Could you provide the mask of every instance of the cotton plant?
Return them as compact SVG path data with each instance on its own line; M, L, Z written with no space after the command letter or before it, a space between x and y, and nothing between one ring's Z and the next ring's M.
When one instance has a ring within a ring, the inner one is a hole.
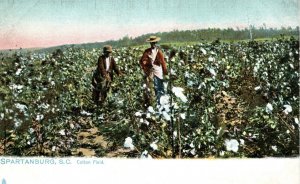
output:
M232 151L236 153L238 152L239 146L239 142L235 139L229 139L231 140L226 139L225 142L226 150L228 151Z
M140 158L141 159L152 159L152 157L148 152L147 150L144 150L141 155Z
M11 65L1 65L1 82L9 76L9 83L1 83L1 95L3 90L8 99L0 103L0 122L14 122L13 125L33 121L42 126L43 130L53 130L44 132L46 138L56 143L49 144L49 151L54 146L53 150L57 155L61 150L61 144L55 141L57 136L64 140L71 138L58 133L62 130L70 130L74 136L81 127L77 122L82 119L97 125L101 122L112 121L119 125L111 127L110 132L112 137L118 137L121 128L135 134L126 140L117 140L120 145L127 145L128 149L136 147L143 152L147 150L149 153L144 152L143 157L148 157L154 151L159 154L164 150L159 148L168 146L169 135L163 135L170 126L169 122L173 119L176 128L172 131L175 142L181 137L183 148L187 152L182 152L183 157L206 156L223 156L231 153L250 155L244 147L256 148L263 140L266 146L254 151L255 154L263 153L267 150L275 150L270 146L277 146L276 154L291 154L295 147L291 146L295 142L291 135L299 124L299 113L294 110L298 108L299 94L294 94L299 84L299 76L297 55L299 54L298 47L294 48L290 41L282 41L262 42L259 46L264 52L255 52L248 42L235 44L225 43L213 45L209 43L199 43L192 46L182 46L179 50L183 52L183 57L179 59L179 52L172 60L172 69L168 72L175 75L179 78L172 81L172 86L183 88L172 92L171 88L169 99L165 98L158 109L151 106L142 111L141 94L143 87L142 75L139 71L138 61L144 48L140 47L130 48L126 47L114 49L113 57L117 60L117 64L127 75L121 78L116 77L114 81L118 95L112 96L113 103L109 103L111 112L105 107L96 110L97 114L90 115L87 109L93 103L89 101L91 68L95 68L98 56L102 52L101 48L86 50L88 49L68 48L63 51L63 58L53 58L49 53L25 55L20 52L16 54L20 57L20 63L15 62ZM222 132L213 124L214 110L213 96L220 90L231 90L232 78L239 84L243 75L239 70L246 69L256 82L251 87L250 92L265 97L270 101L252 108L241 105L240 107L246 110L245 114L240 114L247 122L238 126L242 131L227 129ZM34 133L30 133L30 138L26 140L22 134L16 135L15 140L19 140L20 150L35 149ZM227 148L221 137L234 133L238 136L238 145L229 138L227 142L229 151L221 150L215 153L213 145L219 144ZM132 120L153 129L138 134L132 127ZM284 126L277 126L281 118L291 127L290 131ZM276 141L284 142L289 149L282 149ZM239 58L238 53L247 53L246 57ZM265 136L265 132L273 132L271 138ZM22 140L31 144L22 147ZM176 126L179 121L182 129L178 130ZM197 104L190 104L194 97ZM80 107L78 112L72 111ZM24 126L17 126L15 130ZM145 134L142 141L141 134ZM136 157L142 157L141 153ZM192 65L186 62L193 62ZM135 141L133 146L133 137ZM260 137L264 137L262 141Z
M150 146L154 151L157 150L158 150L158 148L157 141L155 141L151 143Z
M287 115L288 114L292 112L292 107L289 105L284 105L284 109L285 108L283 112Z
M125 140L124 145L125 148L129 148L130 150L134 150L134 148L133 141L131 137L127 137Z
M273 107L271 103L269 103L265 106L267 107L265 108L267 113L270 114L272 113L273 109Z
M184 89L180 87L174 87L173 86L172 91L175 95L177 97L184 103L186 103L188 101L187 98L183 93Z

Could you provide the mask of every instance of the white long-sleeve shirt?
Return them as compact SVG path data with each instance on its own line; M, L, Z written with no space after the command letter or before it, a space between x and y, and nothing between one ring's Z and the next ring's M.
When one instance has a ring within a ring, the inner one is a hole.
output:
M151 55L148 56L151 58L153 69L154 69L153 72L154 75L161 79L163 79L163 75L162 68L161 64L160 66L155 65L154 62L158 52L158 49L155 47L156 48L152 49Z

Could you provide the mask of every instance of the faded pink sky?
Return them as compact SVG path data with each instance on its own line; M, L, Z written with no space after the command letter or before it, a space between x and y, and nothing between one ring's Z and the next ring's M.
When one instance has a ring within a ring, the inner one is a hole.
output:
M92 1L74 0L12 0L0 1L0 49L8 49L46 47L68 44L99 42L119 39L127 35L131 37L135 37L143 34L176 30L200 29L212 27L219 28L244 28L249 26L249 24L259 27L265 23L268 27L296 27L299 23L298 12L299 2L296 0L264 0L266 1L254 0L249 2L246 0L233 0L229 1L217 0L186 0L183 2L175 0L146 0L142 1L132 0L127 1L117 0L96 0Z
M86 43L99 42L109 40L114 40L119 39L127 35L131 37L136 37L144 34L151 33L168 31L177 30L189 30L205 28L211 27L226 28L230 27L234 28L238 28L243 29L249 26L246 24L231 23L227 24L204 24L200 25L194 24L184 24L168 23L164 23L160 25L136 25L128 27L115 27L113 26L104 28L100 26L92 26L88 27L77 25L69 25L66 27L53 26L49 25L45 27L37 24L36 25L26 26L25 29L13 29L6 34L1 40L0 45L0 49L10 49L27 48L48 47L66 44ZM276 23L272 24L267 24L272 27L276 27Z

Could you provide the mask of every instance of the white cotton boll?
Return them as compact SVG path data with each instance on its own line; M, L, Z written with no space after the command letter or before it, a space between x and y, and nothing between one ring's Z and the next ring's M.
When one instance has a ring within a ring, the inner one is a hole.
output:
M42 114L38 114L36 118L37 121L41 121L40 120L44 119L44 115Z
M165 111L162 112L164 113L162 113L164 118L168 121L172 120L171 119L170 115Z
M233 139L230 140L226 139L225 142L226 150L229 151L237 152L238 150L238 148L239 144L237 140Z
M1 120L4 119L4 113L2 113L0 114Z
M240 139L240 144L243 145L244 145L244 142L246 142L242 139Z
M59 134L63 136L65 136L65 129L63 129L59 131Z
M277 146L271 146L272 149L276 152L277 152Z
M253 89L256 91L260 89L262 88L259 86L258 86Z
M15 89L20 90L24 87L23 85L19 85L13 84L8 87L13 90Z
M127 137L125 140L124 145L125 148L130 148L132 151L134 148L133 142L131 137Z
M184 119L186 118L186 114L185 113L181 113L180 116L183 120Z
M286 114L290 114L288 113L292 112L292 107L289 105L284 105L285 109L283 112Z
M225 152L224 151L220 151L219 155L222 156L224 156Z
M150 123L148 122L150 121L145 120L144 121L143 123L147 125L148 127Z
M160 107L158 104L159 111L161 115L163 111L166 112L170 112L170 104L164 104L162 105L161 103Z
M176 138L177 136L177 131L174 131L173 133L173 137Z
M300 125L299 123L299 119L296 117L295 116L294 120L296 124Z
M39 108L47 109L51 106L49 104L41 103L43 104L39 105Z
M147 113L146 116L146 118L151 118L151 117L150 113Z
M206 84L203 82L199 85L198 89L204 88L205 89L206 88Z
M51 150L53 152L55 152L56 148L56 146L53 146Z
M196 154L195 149L194 147L190 152L193 156L194 155Z
M172 106L175 108L173 109L179 109L179 107L177 103L175 102L173 104L172 102Z
M81 110L81 114L84 115L89 116L93 114L88 112L87 112L83 110L82 112Z
M16 108L17 108L23 112L25 112L27 108L27 106L19 103L17 103L15 104Z
M184 89L179 87L174 87L173 86L172 91L175 95L176 96L181 99L184 103L187 102L187 98L186 97L183 93Z
M54 86L55 84L55 82L53 81L51 81L51 85Z
M253 69L254 73L257 73L259 68L259 66L254 66L254 71Z
M195 84L193 80L188 80L187 82L187 86L189 86L189 87L194 85Z
M201 52L205 55L207 54L207 52L204 48L200 48Z
M140 123L144 123L144 121L141 117L140 122Z
M196 146L192 143L194 142L190 143L189 147L190 146L192 148L194 148Z
M146 88L147 85L145 84L143 84L143 88Z
M154 108L151 106L150 107L149 105L148 110L150 113L155 113Z
M190 76L189 72L187 70L184 75L186 77L184 78L189 78Z
M170 74L172 75L176 75L176 74L175 70L171 69Z
M179 66L185 65L185 64L184 60L180 60L179 62Z
M268 103L266 106L266 111L267 113L271 113L273 111L273 107L272 104Z
M30 128L29 131L30 134L34 133L35 130L32 128Z
M151 155L149 155L147 150L143 151L140 157L142 159L152 159Z
M169 96L167 95L163 95L162 97L161 95L160 102L161 106L164 106L169 104Z
M213 62L215 59L213 57L209 57L208 60L208 61Z
M137 112L136 111L135 116L140 117L143 115L139 112Z
M18 85L14 86L17 88L14 88L20 90L25 86L22 85Z
M214 69L212 68L210 68L208 69L210 73L214 76L216 76L216 73Z
M157 146L156 142L152 142L150 145L150 147L154 150L158 150L158 146Z
M17 76L20 75L20 74L22 70L23 69L18 69L16 73Z
M21 121L17 119L14 119L14 123L15 127L19 127L21 125Z

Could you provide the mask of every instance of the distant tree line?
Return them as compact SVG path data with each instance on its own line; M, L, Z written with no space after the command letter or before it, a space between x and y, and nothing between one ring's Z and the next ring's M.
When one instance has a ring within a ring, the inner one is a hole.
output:
M176 30L169 32L161 32L154 34L162 38L162 43L185 42L194 42L213 41L218 40L229 41L244 40L252 38L252 39L265 38L277 38L283 35L286 36L290 36L299 37L299 27L294 28L290 27L287 28L283 27L279 29L273 28L266 28L264 27L256 28L252 25L251 28L241 29L236 29L230 28L224 29L216 28L212 28L196 30L188 30L182 31ZM135 38L131 38L126 36L115 42L111 42L116 46L125 46L138 45L145 44L145 39L152 34L147 34Z
M129 46L148 45L144 42L149 36L154 34L162 38L161 44L181 42L203 42L208 41L208 42L217 40L222 41L234 41L254 39L263 38L261 39L270 38L279 38L283 36L292 36L299 40L299 26L294 28L290 27L272 28L266 28L266 26L261 27L257 28L252 26L244 29L237 29L229 28L225 29L215 28L211 28L195 30L183 30L185 31L174 30L170 32L165 32L151 33L139 36L135 38L130 37L126 36L118 40L111 40L103 42L99 42L82 44L75 44L59 46L42 49L36 52L53 52L57 49L61 49L63 50L70 47L84 49L102 48L104 45L109 44L115 47L124 47Z

